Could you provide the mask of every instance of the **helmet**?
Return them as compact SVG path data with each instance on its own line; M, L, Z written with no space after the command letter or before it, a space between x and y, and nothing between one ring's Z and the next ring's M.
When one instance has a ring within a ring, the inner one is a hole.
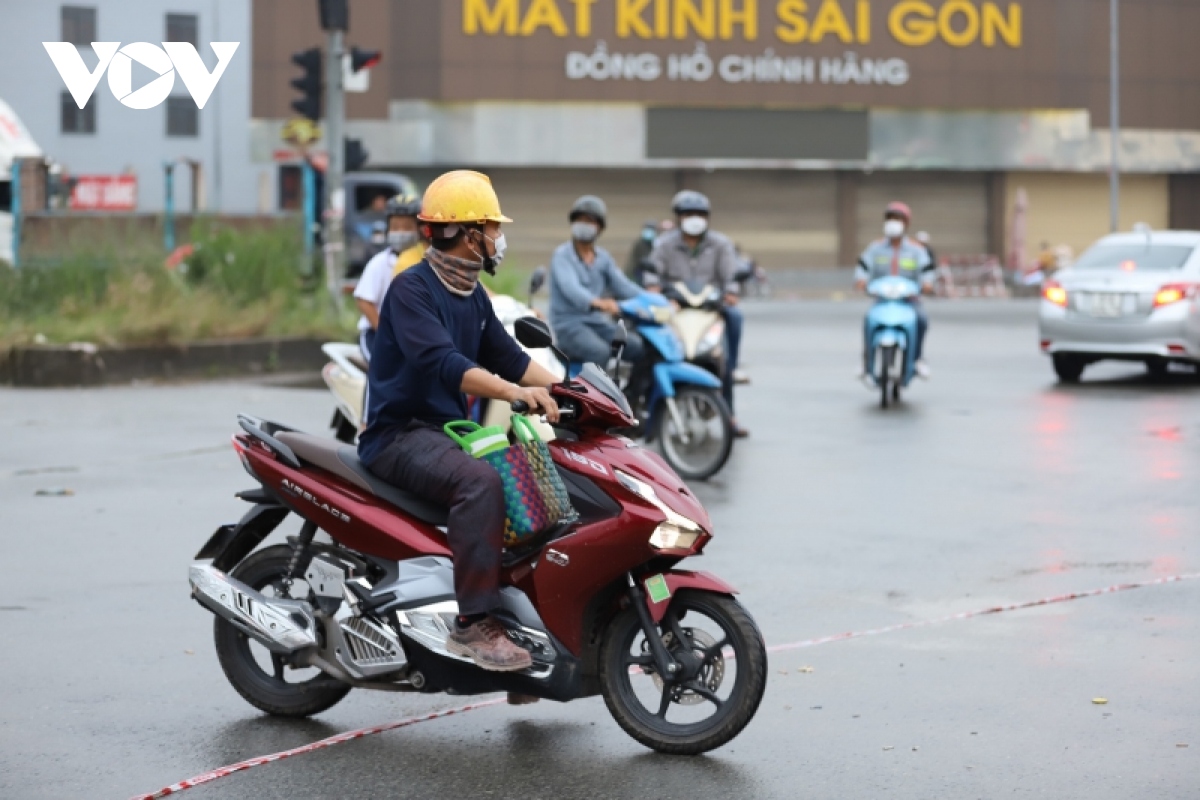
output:
M577 217L585 214L594 218L599 222L601 228L606 227L607 210L606 205L602 199L593 195L585 195L578 198L571 207L569 221L574 222Z
M385 216L389 219L396 216L415 217L420 213L422 205L422 198L417 194L401 193L394 196L388 200L385 209Z
M710 202L706 196L700 192L689 190L685 190L676 194L672 201L672 208L675 214L680 215L691 213L699 213L707 215L711 212Z
M887 205L885 212L884 217L897 216L902 217L906 223L911 222L912 212L908 205L902 202L894 201Z
M511 222L501 211L498 198L489 178L482 173L466 170L458 170L443 174L427 187L419 218L423 222L447 225L462 223Z

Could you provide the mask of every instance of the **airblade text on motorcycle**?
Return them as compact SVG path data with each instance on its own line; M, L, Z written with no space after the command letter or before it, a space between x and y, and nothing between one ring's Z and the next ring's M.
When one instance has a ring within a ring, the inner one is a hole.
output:
M338 519L348 523L353 521L350 516L322 501L307 491L298 486L285 478L281 483L281 487L290 494L298 498L304 499Z

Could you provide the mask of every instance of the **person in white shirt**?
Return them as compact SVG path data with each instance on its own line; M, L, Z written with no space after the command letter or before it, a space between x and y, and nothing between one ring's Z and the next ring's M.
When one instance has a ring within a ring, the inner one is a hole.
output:
M356 303L362 314L358 324L360 350L369 363L382 303L393 278L422 259L426 247L420 235L417 217L421 209L421 199L418 195L400 194L390 199L386 204L387 246L367 262L354 292Z

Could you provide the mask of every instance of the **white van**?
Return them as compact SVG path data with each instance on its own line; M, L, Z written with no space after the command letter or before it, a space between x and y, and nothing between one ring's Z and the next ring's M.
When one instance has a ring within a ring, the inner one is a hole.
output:
M0 98L0 261L12 262L13 258L12 176L14 159L28 157L37 158L43 156L43 152L33 139L24 124L9 105Z

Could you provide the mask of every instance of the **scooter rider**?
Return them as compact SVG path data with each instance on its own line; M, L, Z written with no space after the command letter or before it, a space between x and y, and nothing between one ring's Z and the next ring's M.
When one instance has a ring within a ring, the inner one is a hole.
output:
M884 237L868 246L861 256L855 270L856 288L863 290L870 280L889 275L899 275L910 279L919 285L924 293L931 293L935 276L935 266L926 247L905 235L912 218L911 209L903 202L888 203L884 216ZM928 327L928 318L919 300L915 298L911 301L918 317L918 328L915 358L916 373L923 378L928 378L932 372L923 358L923 346ZM868 371L865 364L861 376L866 381Z
M358 322L359 344L364 357L369 362L379 320L380 307L393 277L423 260L425 246L420 237L417 218L421 207L421 197L411 194L399 194L386 201L386 247L370 259L365 267L354 292L355 301L362 314Z
M488 176L465 170L446 173L429 185L419 217L423 234L433 243L422 261L393 280L382 305L374 354L368 376L367 426L360 438L359 455L374 474L400 488L450 508L446 539L453 554L455 589L460 615L446 645L453 653L473 659L483 669L514 672L531 666L530 653L511 642L492 613L500 607L500 578L505 512L504 490L498 473L489 465L470 456L442 432L444 422L467 418L466 394L507 402L522 401L557 422L559 409L547 390L556 377L539 365L504 331L479 280L481 269L493 273L507 246L500 225L507 221Z
M571 240L559 246L553 254L550 269L550 321L558 346L572 361L597 363L603 366L610 358L612 338L617 328L614 318L620 314L618 302L638 295L641 289L622 274L608 251L595 243L607 224L607 210L604 201L594 195L585 195L576 200L569 213ZM624 359L636 363L642 358L644 343L636 333L629 332Z
M712 284L722 289L724 302L721 313L725 320L728 349L726 369L722 382L725 401L733 408L734 373L737 369L744 322L743 314L737 307L739 300L739 286L736 280L738 260L733 242L726 236L709 228L711 205L708 198L699 192L686 190L675 195L671 204L678 222L677 227L662 234L656 242L650 257L656 275L647 273L647 284L682 281ZM749 433L734 420L734 430L740 439Z

